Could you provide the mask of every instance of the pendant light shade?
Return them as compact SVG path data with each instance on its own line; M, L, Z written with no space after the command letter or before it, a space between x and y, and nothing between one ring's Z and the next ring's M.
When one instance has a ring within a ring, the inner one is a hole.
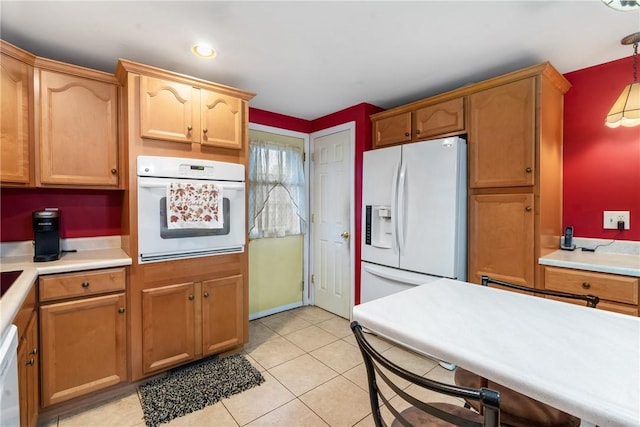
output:
M605 125L609 127L614 128L621 126L628 127L636 126L640 125L640 83L637 78L637 51L640 40L640 32L625 37L621 42L624 45L633 44L634 48L633 63L633 82L627 85L622 92L607 115Z

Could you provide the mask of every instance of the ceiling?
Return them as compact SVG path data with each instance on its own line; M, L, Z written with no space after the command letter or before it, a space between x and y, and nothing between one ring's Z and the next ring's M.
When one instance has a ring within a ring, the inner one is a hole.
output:
M633 47L619 44L622 37L640 30L640 10L622 12L611 9L598 0L566 1L316 1L199 1L70 1L10 1L0 0L0 37L36 55L113 73L119 57L250 91L258 95L249 103L252 107L309 120L364 102L389 108L544 61L550 61L562 74L629 56ZM218 51L217 58L207 60L197 58L190 53L190 46L199 41L207 41Z

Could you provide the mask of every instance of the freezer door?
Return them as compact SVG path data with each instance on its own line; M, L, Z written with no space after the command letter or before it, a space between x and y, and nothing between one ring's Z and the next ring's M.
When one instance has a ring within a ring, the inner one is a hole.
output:
M395 207L394 196L396 192L397 172L400 164L401 154L401 146L374 150L365 152L363 157L362 227L361 256L363 260L398 268L399 262L399 256L395 236L396 219L393 211Z
M437 278L431 276L414 273L392 268L385 267L373 264L361 262L361 303L367 302L405 290L437 280Z
M464 140L456 137L403 145L403 163L399 193L405 198L398 201L400 208L399 221L401 233L400 268L428 274L465 280L466 276L466 144Z

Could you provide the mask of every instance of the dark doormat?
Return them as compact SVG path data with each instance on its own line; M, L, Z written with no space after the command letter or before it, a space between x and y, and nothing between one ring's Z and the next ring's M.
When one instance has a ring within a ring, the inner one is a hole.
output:
M213 357L169 371L166 376L155 378L138 387L146 424L150 427L155 427L161 423L165 423L173 419L201 409L222 399L259 385L265 381L263 377L246 359L242 354L236 354L223 358Z

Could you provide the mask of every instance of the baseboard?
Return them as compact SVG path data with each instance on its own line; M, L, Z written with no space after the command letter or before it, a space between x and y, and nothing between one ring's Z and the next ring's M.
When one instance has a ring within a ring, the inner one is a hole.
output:
M255 313L249 314L249 320L253 320L271 315L285 311L300 307L303 305L302 302L297 302L295 303L289 304L277 307L263 311Z

